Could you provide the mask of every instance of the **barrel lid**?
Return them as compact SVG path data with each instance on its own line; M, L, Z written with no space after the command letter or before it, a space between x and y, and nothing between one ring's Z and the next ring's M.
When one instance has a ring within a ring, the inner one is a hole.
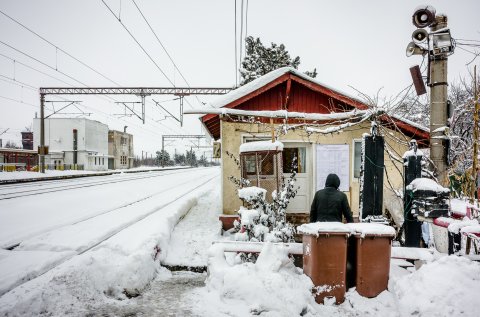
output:
M373 223L349 223L345 225L353 232L351 233L359 234L362 236L368 235L381 236L395 236L396 232L394 228L383 224Z
M340 222L316 222L314 223L310 223L301 225L297 227L297 232L303 234L313 235L317 235L321 233L342 233L351 234L351 229L344 224Z

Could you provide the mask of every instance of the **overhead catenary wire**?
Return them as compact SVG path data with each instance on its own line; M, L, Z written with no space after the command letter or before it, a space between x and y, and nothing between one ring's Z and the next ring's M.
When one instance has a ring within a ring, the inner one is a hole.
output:
M237 36L237 0L235 0L234 3L234 31L235 51L235 77L236 87L238 87L238 59Z
M92 107L87 106L83 104L75 103L75 105L82 107L101 114L106 118L112 118L137 127L147 132L155 134L159 136L163 135L156 132L134 124L131 122L120 119L110 115L109 114L97 109L93 109ZM49 75L24 63L20 64L42 74L63 82L70 86L70 84L54 76ZM37 90L38 92L39 87L36 87L30 84L16 80L12 80L12 79L6 76L0 75L2 77L9 79L13 83L20 83L28 87L33 90ZM14 99L13 98L3 97L5 99L15 102L26 104L38 108L38 105L34 105L30 103ZM173 132L178 133L178 132L165 125L161 125L164 127ZM51 96L65 101L67 101L67 99L63 97L59 96ZM5 55L1 54L5 58L12 59Z
M60 51L85 67L91 70L102 77L106 79L117 86L120 86L120 84L113 80L79 59L58 46L36 32L19 21L4 12L0 10L0 13L12 21L36 36L56 49L56 55L58 51ZM84 86L88 86L87 85L63 72L58 70L57 62L55 67L48 65L33 57L5 43L3 43L11 48L24 55L31 58L45 66L53 70L54 70ZM64 81L32 67L18 61L5 55L0 53L0 55L6 58L11 60L15 63L18 63L26 67L36 71L49 77L53 78L62 82L63 83L71 86L72 85ZM107 96L110 99L116 101L113 97Z
M50 41L45 38L22 23L12 17L1 10L0 11L1 15L2 14L9 19L20 26L52 46L57 50L55 51L59 51L68 56L82 65L87 68L99 75L105 79L118 86L120 86L120 84L119 84L113 80L87 64L71 54Z
M132 1L144 20L162 48L182 78L186 84L189 88L191 87L189 83L180 70L169 53L166 48L161 41L151 25L150 24L141 10L135 1L136 0L132 0ZM201 105L202 103L197 95L195 95L195 96L197 100ZM186 100L187 102L188 104L188 100Z
M2 41L0 43L15 51L56 72L83 86L87 86L86 84L72 76L58 69L57 65L52 66L29 54L16 48L9 44ZM46 42L70 57L103 77L118 86L119 84L101 73L72 55L57 46L26 26L15 20L15 22L20 25ZM19 64L34 71L59 81L69 86L73 86L73 85L57 77L51 75L36 68L19 61L6 55L0 53L0 55L12 61L16 64ZM132 125L131 122L116 118L106 113L82 104L75 104L81 107L90 109L100 113L107 117ZM29 89L34 89L33 86L15 79L10 82L24 88L30 85ZM4 99L25 104L36 108L39 106L33 104L12 98L4 97ZM140 129L150 134L161 136L161 134L153 130L146 129L141 125ZM173 132L178 133L178 130L176 131L169 127L155 122L155 120L151 120L159 126ZM65 98L58 96L51 96L62 100L66 100ZM109 96L105 96L111 100L116 100ZM10 80L12 79L6 76L1 76ZM8 17L13 21L14 19L9 16ZM103 99L100 95L98 97ZM20 83L24 86L18 84ZM133 124L134 126L138 125Z
M126 26L117 16L107 4L104 0L101 0L102 2L111 13L118 21L131 37L137 44L141 49L147 56L156 67L173 87L177 87L175 85L166 74L162 69L146 50Z

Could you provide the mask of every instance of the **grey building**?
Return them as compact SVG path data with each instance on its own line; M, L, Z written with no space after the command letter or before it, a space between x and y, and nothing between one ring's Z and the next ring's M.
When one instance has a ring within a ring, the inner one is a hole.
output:
M133 145L133 135L128 133L125 130L124 132L113 130L108 131L108 153L109 157L108 162L108 169L127 169L133 167L134 154Z

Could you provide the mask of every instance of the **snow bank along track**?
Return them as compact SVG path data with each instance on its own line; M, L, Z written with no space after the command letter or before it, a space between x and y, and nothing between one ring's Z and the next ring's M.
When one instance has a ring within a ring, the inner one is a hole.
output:
M93 244L81 249L76 250L75 254L66 257L53 266L42 272L37 272L33 274L29 274L28 278L27 278L20 283L0 294L2 296L13 289L22 285L51 271L62 264L76 256L81 255L93 249L124 230L136 224L146 218L158 212L160 212L174 202L188 195L193 191L203 186L218 177L218 175L206 179L199 184L195 184L194 187L182 192L182 194L169 196L169 199L153 210L133 219L130 221L118 227L104 236ZM188 184L196 183L189 180L165 190L158 192L116 208L91 217L62 226L64 227L86 221L105 214L106 213L111 213L120 209L140 202L153 197L175 189L179 187L184 187ZM20 245L21 241L14 246L4 249L10 249L13 253L15 247ZM46 231L41 234L49 232L50 231ZM57 226L54 230L58 230Z
M83 178L93 177L108 176L122 174L126 173L130 174L150 172L161 172L171 170L185 169L189 169L192 167L176 167L174 168L162 169L140 170L131 170L127 169L122 171L105 171L96 173L80 174L75 174L61 175L41 177L34 178L14 179L6 179L0 180L0 185L11 184L21 184L30 183L51 181L60 180L74 179Z
M110 184L150 178L160 177L173 174L174 173L184 173L191 170L189 168L184 171L180 170L166 170L159 174L154 174L150 173L138 175L139 174L133 175L123 176L120 178L116 175L106 178L105 177L90 179L63 180L45 181L45 183L11 184L0 186L0 200L12 199L35 195L69 190ZM17 188L23 188L19 192Z

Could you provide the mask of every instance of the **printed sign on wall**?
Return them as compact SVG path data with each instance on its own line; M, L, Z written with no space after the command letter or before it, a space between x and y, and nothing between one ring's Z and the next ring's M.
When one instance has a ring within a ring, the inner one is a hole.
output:
M333 145L329 144L318 144L316 147L316 191L325 188L325 181L329 173L334 173L338 175L340 179L340 185L339 189L342 191L349 191L349 162L350 164L349 148L348 144L338 144Z

